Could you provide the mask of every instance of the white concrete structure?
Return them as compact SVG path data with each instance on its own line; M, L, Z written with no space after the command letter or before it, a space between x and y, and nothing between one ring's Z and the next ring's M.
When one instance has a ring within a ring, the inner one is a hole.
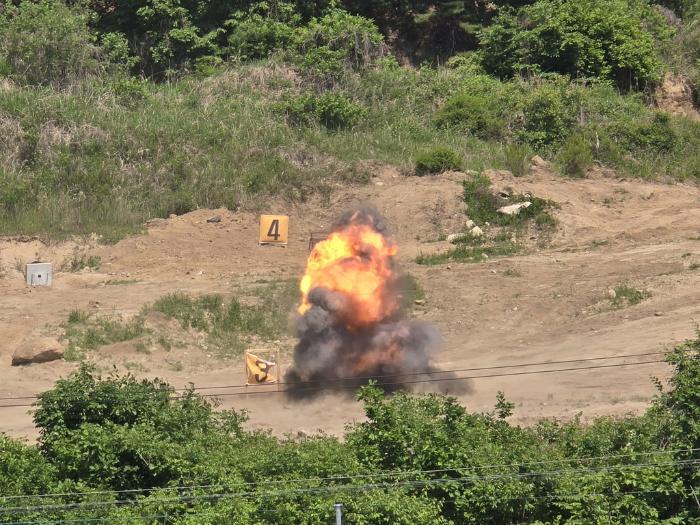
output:
M52 263L34 262L26 265L26 283L31 286L52 286Z

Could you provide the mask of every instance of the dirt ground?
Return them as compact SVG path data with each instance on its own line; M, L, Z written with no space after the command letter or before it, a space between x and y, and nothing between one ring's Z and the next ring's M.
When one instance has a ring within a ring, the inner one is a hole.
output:
M224 210L201 210L171 219L150 221L145 234L130 237L112 246L101 246L96 240L48 245L36 239L0 239L0 397L30 396L47 388L78 366L64 361L18 367L9 366L13 350L29 332L58 333L71 308L129 316L168 292L229 293L256 281L297 279L303 272L311 232L325 232L340 213L364 202L377 207L388 219L400 248L399 259L402 269L415 276L426 293L426 304L414 310L414 315L438 325L444 344L435 365L445 370L656 352L694 335L700 316L700 268L700 213L700 189L694 186L619 179L603 170L575 180L555 176L546 168L535 168L528 177L514 178L506 172L489 172L496 189L508 187L558 202L558 230L547 247L530 246L523 254L471 264L416 265L415 256L448 249L448 244L435 239L461 229L466 219L460 199L463 174L453 173L437 177L405 177L392 168L379 167L369 185L338 189L328 200L296 205L278 200L263 211L290 215L290 240L288 248L257 245L258 215ZM541 417L571 418L580 412L584 417L642 411L654 393L651 376L666 377L667 365L657 364L570 372L473 379L469 391L458 396L471 411L492 410L498 389L517 405L511 421L526 425ZM251 428L267 428L279 435L321 431L340 435L346 424L362 419L361 406L352 399L334 394L297 404L281 395L224 395L220 406L249 409ZM165 378L176 387L243 384L242 359L222 360L203 351L181 350L176 367L170 352L135 353L133 346L116 344L88 355L104 372L116 365L121 371L138 362L135 374ZM0 432L31 439L37 436L27 407L0 407ZM58 268L52 288L27 288L20 272L23 263L36 259L49 260ZM612 309L607 290L624 283L652 292L650 298L635 306ZM98 271L60 272L62 264L77 254L101 256L102 264ZM289 363L294 340L290 337L272 345L282 351L282 365ZM216 214L223 218L218 224L205 221ZM168 324L166 318L148 321Z

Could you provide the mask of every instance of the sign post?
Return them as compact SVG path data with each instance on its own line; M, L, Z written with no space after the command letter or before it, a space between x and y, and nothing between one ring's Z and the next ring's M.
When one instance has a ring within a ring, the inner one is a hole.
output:
M260 219L259 244L263 245L267 244L287 246L288 240L289 217L282 215L261 215Z

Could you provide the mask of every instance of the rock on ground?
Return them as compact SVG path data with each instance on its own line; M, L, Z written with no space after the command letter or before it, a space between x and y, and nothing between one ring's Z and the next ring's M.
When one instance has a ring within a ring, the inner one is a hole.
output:
M483 236L483 231L479 226L475 226L470 230L470 234L474 237L479 237Z
M502 207L497 210L500 213L511 216L518 215L523 208L527 208L531 205L530 201L523 202L514 204Z
M545 169L549 167L549 163L543 159L543 158L538 155L536 155L532 157L530 162L532 167L543 169Z
M42 363L57 360L62 358L64 354L64 350L62 344L56 339L47 337L37 338L30 337L22 342L16 349L12 357L12 366L25 365L35 363Z

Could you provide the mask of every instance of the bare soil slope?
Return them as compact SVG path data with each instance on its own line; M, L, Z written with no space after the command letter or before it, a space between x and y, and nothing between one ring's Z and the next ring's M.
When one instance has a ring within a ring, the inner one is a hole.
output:
M294 205L279 200L264 211L291 215L290 245L286 248L257 246L257 214L220 210L202 210L171 219L150 221L147 233L126 239L114 246L68 243L48 246L36 239L8 239L0 241L0 397L28 396L47 388L78 365L58 362L11 368L11 352L30 331L60 334L60 326L72 308L130 316L170 291L230 293L260 280L296 279L303 271L311 232L325 232L340 213L363 202L374 205L387 217L399 244L402 268L416 277L427 294L426 304L416 308L414 315L434 322L442 331L445 343L436 365L446 370L653 352L692 336L700 314L700 256L700 188L616 179L611 173L597 172L575 181L552 175L547 168L537 168L527 177L516 179L506 172L489 172L496 188L511 188L557 201L558 230L548 247L532 246L521 255L471 264L420 266L414 263L415 255L448 249L449 245L436 239L461 228L466 220L460 198L463 174L453 173L438 177L403 177L393 168L381 168L367 186L338 189L328 201ZM526 424L542 416L563 417L617 414L643 409L654 392L649 376L667 374L665 365L656 363L634 367L473 379L470 392L458 395L471 410L490 410L500 389L517 405L513 421ZM140 354L133 343L120 343L89 354L102 370L131 368L135 373L166 378L176 387L243 384L242 360L220 360L203 350L181 349ZM280 395L222 395L221 406L249 409L253 428L271 428L276 434L323 431L340 434L346 424L362 417L361 406L348 397L327 395L310 402L294 403ZM19 270L22 263L41 258L58 265L76 255L99 255L103 261L99 271L58 272L50 289L26 288ZM26 406L1 408L0 432L31 438L37 436ZM652 292L652 297L635 306L615 310L608 299L608 289L624 283ZM289 362L294 340L290 337L270 344ZM155 314L146 322L177 332L178 324ZM213 214L222 216L219 223L206 222ZM4 405L27 403L5 400Z

